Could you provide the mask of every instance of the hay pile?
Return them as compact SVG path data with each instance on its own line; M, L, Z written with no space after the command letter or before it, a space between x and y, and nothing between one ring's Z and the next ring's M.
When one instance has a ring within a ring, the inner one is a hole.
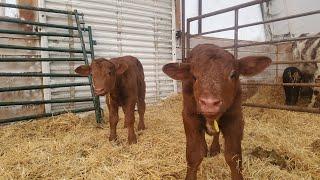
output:
M285 96L284 91L282 86L261 86L257 88L257 92L250 98L245 101L248 103L266 104L273 105L285 105ZM298 103L297 101L297 106L307 107L310 102L311 99L306 98L308 97L299 96Z
M107 138L109 131L108 125L103 125L104 129L97 128L93 115L84 118L71 114L64 115L44 120L14 124L0 127L0 179L34 179L38 178L55 179L166 179L183 179L186 173L185 152L185 139L181 116L181 96L177 96L162 102L155 106L149 106L145 115L146 119L147 130L138 133L138 144L129 146L126 144L127 132L123 127L123 116L118 126L119 141L115 143L110 143ZM245 134L243 142L244 172L245 178L252 179L320 179L320 133L319 129L320 119L318 115L285 111L244 108L245 124ZM230 179L229 169L224 160L223 153L213 158L205 158L198 173L199 179ZM210 143L212 139L207 135L207 139Z

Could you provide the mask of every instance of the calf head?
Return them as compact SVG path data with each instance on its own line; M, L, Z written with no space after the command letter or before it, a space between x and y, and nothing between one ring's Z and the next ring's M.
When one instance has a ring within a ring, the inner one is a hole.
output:
M119 75L123 74L128 68L127 64L117 63L113 62L109 60L103 58L99 58L92 61L93 62L89 65L82 65L76 68L75 72L81 75L87 76L91 74L93 79L94 91L96 95L101 96L102 96L110 92L115 86L116 80L116 76Z
M167 64L163 67L163 71L170 77L177 80L192 82L193 88L193 94L197 111L197 113L201 114L205 117L208 134L212 134L215 132L213 128L216 120L220 118L234 103L235 100L240 101L241 98L235 98L240 95L240 86L239 75L252 76L261 72L270 65L271 61L268 57L260 56L252 56L246 57L236 60L233 55L219 47L215 47L214 49L210 49L206 52L198 53L192 51L187 63L173 63Z

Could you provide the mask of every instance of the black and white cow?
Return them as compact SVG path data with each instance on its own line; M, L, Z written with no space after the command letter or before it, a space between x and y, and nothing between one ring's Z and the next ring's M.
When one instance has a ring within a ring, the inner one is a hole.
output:
M294 67L289 67L284 70L282 78L283 78L283 83L300 83L302 79L302 75L300 70L298 68ZM285 98L285 104L288 105L296 105L299 98L301 87L299 86L284 86Z
M312 61L310 60L319 61L320 59L320 38L317 38L313 39L309 39L301 41L294 42L292 45L293 56L293 60ZM301 71L302 79L301 81L305 83L309 83L320 82L320 63L319 63L313 62L315 63L300 63L299 65L295 66ZM316 87L312 88L302 88L301 90L301 94L302 94L311 90L312 94L311 103L307 106L312 107L320 107L320 87ZM310 34L303 34L298 37L315 36L311 34ZM320 33L316 34L316 35L320 35Z

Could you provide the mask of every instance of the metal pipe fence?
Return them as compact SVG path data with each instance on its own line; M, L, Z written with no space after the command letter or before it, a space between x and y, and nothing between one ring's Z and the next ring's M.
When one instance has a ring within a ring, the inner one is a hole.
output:
M78 12L77 10L73 11L68 11L20 5L9 4L5 3L0 3L0 7L4 7L22 9L33 11L39 11L49 13L55 13L59 14L72 15L72 17L76 22L76 26L72 26L59 24L43 23L27 20L22 20L18 18L14 18L0 17L0 22L23 24L45 27L71 30L72 33L67 33L24 31L9 29L0 29L1 34L27 35L36 36L51 36L60 37L79 38L81 45L81 49L46 47L38 47L4 44L0 44L0 49L13 49L33 51L49 51L69 53L77 53L82 54L83 57L79 58L72 57L68 58L54 57L45 58L39 57L6 57L0 56L0 63L17 62L17 63L32 62L82 62L88 65L89 63L88 54L91 54L90 58L94 60L94 50L93 45L97 43L92 38L92 30L90 26L86 27L83 18L84 14ZM92 80L92 76L83 76L72 73L68 74L54 73L30 72L21 72L17 73L11 72L0 72L0 77L5 77L9 78L16 77L57 77L61 78L66 77L79 77L88 78L88 82L63 83L59 84L47 84L12 87L0 87L0 93L31 90L39 90L57 88L64 88L82 86L89 86L91 90L91 97L76 98L54 99L27 101L0 101L0 107L7 107L21 105L39 105L44 104L65 103L88 102L93 102L93 107L81 108L55 112L8 118L6 119L0 119L0 124L40 118L44 117L48 117L70 112L74 113L92 111L94 110L96 115L96 120L99 124L102 120L102 117L99 99L98 97L94 95ZM84 33L87 33L89 42L89 46L87 48L84 39ZM74 29L78 33L73 33Z
M225 49L230 49L234 51L235 59L238 56L239 48L271 44L278 44L288 42L300 41L310 39L320 38L320 35L306 37L290 38L291 39L272 40L263 42L243 43L239 43L238 34L238 29L249 27L276 22L308 16L320 14L320 10L318 10L302 13L274 19L260 21L258 22L239 25L239 10L245 8L256 5L263 5L261 4L271 1L269 0L256 0L249 2L245 3L235 6L204 14L193 17L187 19L186 40L186 45L181 46L186 48L186 55L184 49L182 52L182 56L188 57L190 52L190 39L197 36L215 33L229 31L234 31L234 41L233 45L229 46L221 47ZM204 18L210 17L228 12L234 12L235 19L234 26L232 27L223 28L205 32L199 32L195 34L191 34L190 25L193 21L200 20ZM320 113L320 109L316 108L302 107L295 106L275 105L269 105L250 103L243 103L243 106L256 107L272 109L290 110L294 111L316 113ZM242 85L251 86L286 86L309 87L320 87L320 83L269 83L261 82L259 83L241 83ZM275 61L271 63L275 65L282 64L289 64L312 63L320 63L320 60L301 60L289 61L283 60L285 61ZM185 60L183 57L182 59L184 62Z
M55 62L55 61L59 62L76 61L82 62L85 60L82 58L29 58L25 57L27 58L11 57L7 57L9 58L3 57L5 58L0 58L0 62Z

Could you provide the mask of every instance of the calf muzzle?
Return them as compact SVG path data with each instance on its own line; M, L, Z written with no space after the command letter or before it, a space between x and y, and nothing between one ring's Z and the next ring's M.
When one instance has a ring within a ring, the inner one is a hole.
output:
M199 100L199 105L201 113L205 115L206 116L214 116L220 112L221 111L222 101L218 99L214 98L200 97Z

